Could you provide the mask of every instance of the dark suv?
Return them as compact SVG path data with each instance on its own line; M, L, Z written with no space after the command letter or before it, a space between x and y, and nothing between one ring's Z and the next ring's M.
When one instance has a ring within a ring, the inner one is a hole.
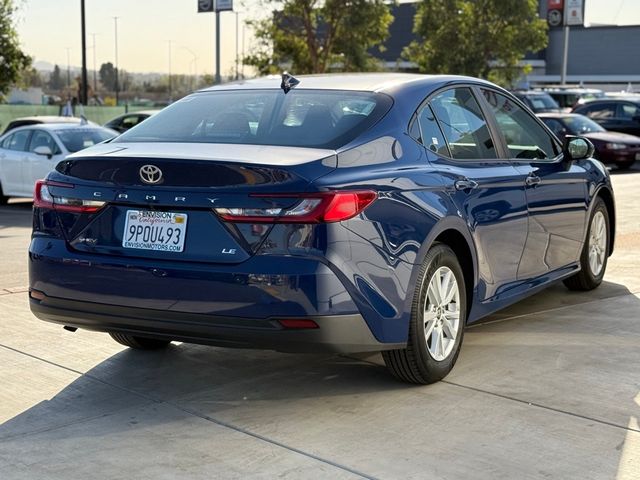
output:
M607 130L615 131L635 135L640 135L640 98L623 98L619 99L604 99L591 101L573 108L573 112L587 116L598 123Z

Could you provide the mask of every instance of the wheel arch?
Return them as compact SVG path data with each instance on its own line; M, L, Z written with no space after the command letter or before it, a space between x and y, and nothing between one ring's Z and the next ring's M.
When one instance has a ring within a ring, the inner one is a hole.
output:
M438 243L446 245L453 250L460 263L464 275L467 307L467 321L473 304L474 295L476 291L478 274L477 261L477 254L474 242L466 224L459 218L445 217L437 224L434 227L423 244L416 262L411 285L415 285L418 273L426 255L429 250L434 244Z

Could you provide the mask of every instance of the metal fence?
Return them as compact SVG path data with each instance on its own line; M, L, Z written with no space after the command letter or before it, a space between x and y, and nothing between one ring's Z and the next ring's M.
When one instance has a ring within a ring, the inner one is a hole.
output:
M39 115L59 115L61 110L60 106L40 105L8 105L4 104L0 106L0 132L2 132L8 123L15 118ZM84 114L87 119L99 124L103 124L115 117L124 113L142 110L148 107L130 107L120 106L116 107L96 106L84 107ZM76 115L79 115L79 109L76 109Z

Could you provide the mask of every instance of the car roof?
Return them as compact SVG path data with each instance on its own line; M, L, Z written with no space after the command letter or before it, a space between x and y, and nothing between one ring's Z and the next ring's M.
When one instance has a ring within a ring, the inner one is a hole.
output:
M84 129L88 128L93 129L99 128L101 129L105 128L103 127L92 122L83 124L75 123L52 123L34 124L21 126L10 130L7 134L13 133L19 131L30 129L35 129L51 131L65 130Z
M592 94L601 93L605 93L599 89L588 88L578 87L580 86L568 87L550 86L548 87L542 87L542 91L548 92L559 93L575 94L584 93L594 93Z
M622 103L632 103L640 105L640 98L628 97L605 97L603 98L591 99L579 106L582 106L603 103L615 103L613 104Z
M575 113L564 112L546 112L542 113L536 114L539 118L554 118L559 119L557 118L579 117L584 117L583 115Z
M349 73L347 74L327 74L294 76L301 81L297 89L339 90L381 92L393 89L408 83L416 83L420 82L426 86L457 80L492 85L488 82L476 78L450 75L429 75L402 73ZM227 83L206 88L199 92L260 89L280 89L281 75L271 75L254 79Z
M28 121L43 123L80 123L83 119L79 117L59 116L55 116L43 115L41 116L37 115L35 116L31 116L16 118L11 120L11 122Z
M161 109L157 109L153 110L140 110L132 111L125 113L122 114L114 118L120 118L128 116L140 114L153 115L159 112L160 110Z
M511 92L512 94L517 95L525 95L542 96L544 95L549 96L548 92L544 91L534 90L516 90Z

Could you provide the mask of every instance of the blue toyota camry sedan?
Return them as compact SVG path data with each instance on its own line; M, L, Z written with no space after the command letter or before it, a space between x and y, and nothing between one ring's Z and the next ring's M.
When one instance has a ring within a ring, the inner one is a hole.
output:
M403 381L426 384L441 380L453 368L461 347L465 327L560 280L571 290L590 290L601 284L614 243L615 223L614 195L607 170L592 158L593 146L583 137L568 137L563 145L518 99L490 82L468 77L395 74L365 74L291 77L286 75L212 87L188 96L115 139L67 157L35 189L33 235L29 250L31 309L36 316L74 331L78 328L107 332L118 342L136 349L159 349L175 341L297 352L348 352L381 351L389 370Z

